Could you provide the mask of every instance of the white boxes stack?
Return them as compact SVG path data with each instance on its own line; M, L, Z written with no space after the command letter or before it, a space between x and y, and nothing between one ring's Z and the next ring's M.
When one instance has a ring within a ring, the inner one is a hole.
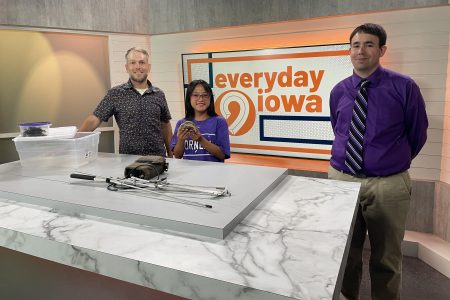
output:
M98 148L100 132L76 132L76 127L61 127L59 128L50 128L50 133L48 136L36 137L24 137L20 136L13 139L22 166L29 167L78 167L96 159L98 155Z

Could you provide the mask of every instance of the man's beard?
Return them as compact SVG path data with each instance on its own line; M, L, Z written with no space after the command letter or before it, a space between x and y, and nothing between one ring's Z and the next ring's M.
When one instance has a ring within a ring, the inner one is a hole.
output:
M147 76L143 76L142 78L138 77L135 75L131 75L132 80L138 83L143 83L147 81Z

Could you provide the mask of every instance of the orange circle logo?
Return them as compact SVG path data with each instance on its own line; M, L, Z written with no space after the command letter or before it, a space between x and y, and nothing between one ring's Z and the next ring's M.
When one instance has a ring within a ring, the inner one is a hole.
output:
M216 112L225 118L229 127L230 136L239 136L245 134L252 128L256 118L256 110L252 100L248 95L238 90L228 90L220 95L215 103L215 108Z

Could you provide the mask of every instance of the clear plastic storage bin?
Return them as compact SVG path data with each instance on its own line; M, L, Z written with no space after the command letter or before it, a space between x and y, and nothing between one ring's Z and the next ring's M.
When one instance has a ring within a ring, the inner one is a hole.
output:
M17 137L13 139L17 151L21 162L22 166L33 167L75 167L80 166L96 159L98 155L98 148L100 132L78 132L71 138L30 137Z

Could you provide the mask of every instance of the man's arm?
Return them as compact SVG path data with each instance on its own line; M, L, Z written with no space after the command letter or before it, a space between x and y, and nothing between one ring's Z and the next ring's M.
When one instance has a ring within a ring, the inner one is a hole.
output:
M161 126L163 138L167 154L167 157L172 158L173 156L173 154L170 148L171 141L173 133L170 121L164 122L165 121L161 122Z
M335 131L336 121L337 120L336 115L336 97L333 92L334 91L334 87L333 89L330 93L329 101L330 111L330 121L333 131Z
M408 138L411 148L411 158L415 158L418 154L424 145L427 139L428 118L426 112L425 103L419 88L416 83L412 82L407 86L407 106L405 115L406 117L406 122Z
M97 117L95 115L91 114L85 119L80 128L78 131L81 132L89 132L93 131L100 125L102 121Z

